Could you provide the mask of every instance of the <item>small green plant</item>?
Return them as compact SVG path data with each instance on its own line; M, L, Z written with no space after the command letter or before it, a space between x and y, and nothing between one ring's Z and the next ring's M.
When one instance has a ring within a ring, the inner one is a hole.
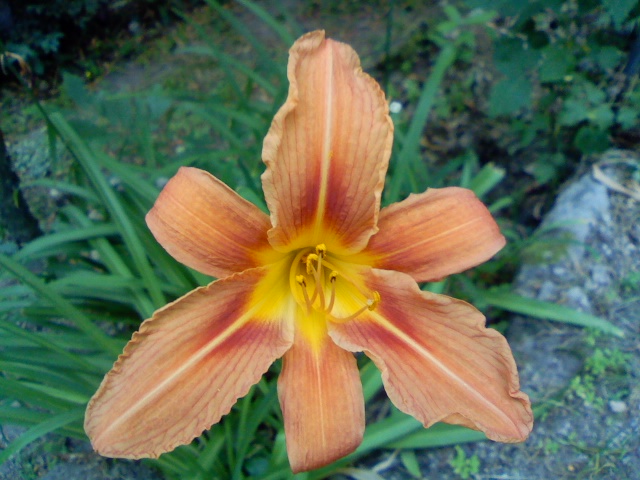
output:
M597 410L603 410L606 403L606 399L601 397L598 392L597 386L603 379L608 378L615 374L620 374L625 372L625 368L630 359L630 355L621 351L617 348L602 348L596 347L593 351L592 355L586 360L583 372L572 380L569 386L568 397L581 399L586 406L594 408ZM586 344L593 346L598 335L596 333L592 333L586 337Z
M582 400L585 406L592 407L599 411L603 410L605 405L605 400L599 396L596 390L595 377L590 374L584 374L582 375L578 375L573 378L569 386L569 392L568 394L569 398L578 398Z
M596 348L593 354L586 362L585 369L598 378L607 372L612 373L624 371L630 360L631 356L630 354L622 352L617 348L606 348L602 349Z
M465 480L478 473L480 468L480 461L477 455L472 455L471 457L467 457L465 452L458 444L455 446L456 456L449 462L457 475L461 478Z
M557 441L547 438L542 443L541 447L544 451L546 456L547 455L554 455L559 451L560 445Z

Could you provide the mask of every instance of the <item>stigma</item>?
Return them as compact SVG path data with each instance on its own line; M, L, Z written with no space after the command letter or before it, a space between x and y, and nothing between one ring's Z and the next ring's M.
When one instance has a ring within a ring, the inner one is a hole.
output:
M378 291L366 291L359 287L355 281L342 274L329 254L325 244L317 244L314 250L309 249L298 254L291 268L292 280L292 290L295 286L294 297L309 315L314 311L322 313L331 321L342 322L354 319L366 311L374 311L382 300ZM344 309L344 305L354 305L353 311L346 316L338 316L336 312L338 303L342 304Z

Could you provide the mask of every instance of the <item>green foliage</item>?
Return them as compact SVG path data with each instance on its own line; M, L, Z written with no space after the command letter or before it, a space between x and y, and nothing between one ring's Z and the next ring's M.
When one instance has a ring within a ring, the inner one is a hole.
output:
M568 168L570 159L577 155L601 152L610 147L614 136L635 127L640 111L638 107L638 85L621 77L612 83L613 73L622 69L627 61L625 46L630 42L632 29L638 24L640 8L635 0L616 1L540 0L529 2L510 0L489 3L477 0L466 0L465 5L475 8L487 8L500 14L503 27L491 29L490 33L494 39L494 65L500 77L491 87L485 112L493 118L509 118L509 134L503 137L504 145L512 151L523 151L530 147L537 133L537 143L548 153L542 158L535 159L526 169L539 184L554 183Z

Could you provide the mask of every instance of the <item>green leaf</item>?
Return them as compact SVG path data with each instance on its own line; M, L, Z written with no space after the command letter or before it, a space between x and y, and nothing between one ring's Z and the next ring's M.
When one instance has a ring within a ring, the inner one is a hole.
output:
M612 70L619 66L626 56L621 50L612 46L606 46L594 45L592 51L588 57L599 66L600 69L605 70Z
M620 124L623 129L630 129L636 126L638 122L640 114L640 109L626 106L622 106L618 111L616 120Z
M589 314L580 312L571 308L553 303L527 298L514 293L496 290L481 291L481 298L486 304L516 313L527 315L537 318L556 321L600 330L606 333L620 337L624 337L624 332L606 320Z
M588 118L589 111L585 102L574 98L568 98L564 103L558 119L560 125L565 126L573 126Z
M488 114L493 117L515 113L521 109L531 107L532 83L525 75L521 74L504 79L493 85L489 99L489 110Z
M118 227L128 251L136 267L142 278L143 284L147 288L156 308L160 307L165 304L166 300L157 277L150 265L143 245L135 231L132 221L127 215L121 201L100 170L95 160L95 156L86 144L64 119L60 114L51 114L49 119L79 162L100 196L112 219Z
M627 18L632 9L638 4L638 0L602 0L602 4L607 12L611 17L615 27L618 29Z
M472 179L470 183L469 188L474 191L479 198L483 198L486 194L494 188L501 182L505 175L505 169L497 166L492 163L486 163Z
M41 423L29 429L16 440L9 444L5 449L0 452L0 465L11 457L11 456L30 443L47 434L71 423L84 418L85 408L70 410L50 417Z
M506 37L495 43L494 60L497 69L507 77L513 79L517 77L526 77L529 71L536 67L540 60L541 56L540 52L528 47L520 38Z
M6 256L0 254L0 265L21 281L32 288L36 293L51 303L55 311L60 315L75 324L78 329L86 333L88 338L93 340L96 344L108 352L119 354L120 350L116 344L82 312L75 307L67 300L58 294L39 278L17 262Z
M614 114L610 106L606 104L602 104L589 111L587 118L589 119L589 121L597 126L602 130L606 130L611 127L614 121Z
M610 147L610 143L609 136L607 132L593 126L588 125L583 127L578 131L574 140L574 144L581 152L585 154L600 153L606 150Z
M51 250L57 247L68 243L100 237L117 235L119 230L112 224L103 224L101 225L93 225L86 228L82 228L66 231L62 231L45 235L34 240L25 245L21 250L14 255L14 260L31 260L49 255Z
M574 71L576 64L576 59L572 52L553 44L541 50L543 55L543 59L539 69L539 78L541 82L559 82L564 81L566 76L570 74Z
M457 49L453 44L449 44L440 51L429 78L425 83L414 114L406 134L400 151L395 160L394 171L385 193L385 199L389 204L398 201L403 192L404 184L407 179L413 176L409 174L411 167L421 162L420 143L430 113L446 72L456 59Z
M400 458L404 466L411 475L415 478L419 479L423 478L421 470L414 450L405 450L400 453Z

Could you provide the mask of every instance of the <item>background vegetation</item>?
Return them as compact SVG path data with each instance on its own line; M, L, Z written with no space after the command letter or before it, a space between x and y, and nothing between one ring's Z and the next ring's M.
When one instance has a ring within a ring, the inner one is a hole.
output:
M5 134L15 140L29 118L44 119L51 174L29 184L56 194L56 218L42 226L46 233L0 256L0 423L25 426L24 433L0 453L0 462L49 432L83 439L82 421L86 404L134 329L156 309L210 279L177 264L154 240L143 221L163 185L182 164L208 170L250 200L264 208L260 182L262 141L272 118L286 96L286 50L305 29L285 8L239 0L232 8L207 0L207 16L195 15L180 2L140 1L122 18L112 11L117 3L77 0L69 2L33 2L12 12L19 24L0 49L22 56L34 74L21 75L15 57L5 56L3 114L18 105L33 115L1 120ZM604 320L559 306L520 297L510 288L514 272L539 241L531 232L562 181L574 172L581 158L615 146L637 146L639 103L638 1L623 0L458 1L435 4L397 48L393 46L401 13L420 11L416 1L379 2L369 5L388 13L380 26L381 53L369 59L369 71L381 81L391 102L397 134L383 201L386 205L429 187L460 185L475 190L497 217L510 244L492 261L471 271L423 288L469 300L499 321L502 310L586 326L615 335L621 332ZM192 443L151 462L169 478L290 478L274 375L268 375L219 424ZM442 424L428 430L387 404L375 366L361 358L361 369L370 416L363 445L345 460L298 478L322 478L379 449L395 449L409 472L419 475L414 449L481 440L483 434ZM208 82L193 84L200 71L165 76L163 81L141 91L109 90L87 86L86 81L100 75L114 57L123 58L137 50L144 33L177 17L181 20L170 48L175 53L205 61ZM58 94L44 105L36 99L43 93L31 88L32 79L46 79L48 92ZM252 54L231 53L224 36L233 33ZM463 479L474 471L462 450L455 467ZM312 3L308 7L341 16L347 6ZM257 28L272 30L273 44L265 44L253 33ZM120 33L95 32L95 25L106 19ZM31 106L24 101L25 92L34 97ZM253 14L249 24L238 12ZM496 321L491 326L502 330L506 324ZM538 413L549 405L535 405Z

